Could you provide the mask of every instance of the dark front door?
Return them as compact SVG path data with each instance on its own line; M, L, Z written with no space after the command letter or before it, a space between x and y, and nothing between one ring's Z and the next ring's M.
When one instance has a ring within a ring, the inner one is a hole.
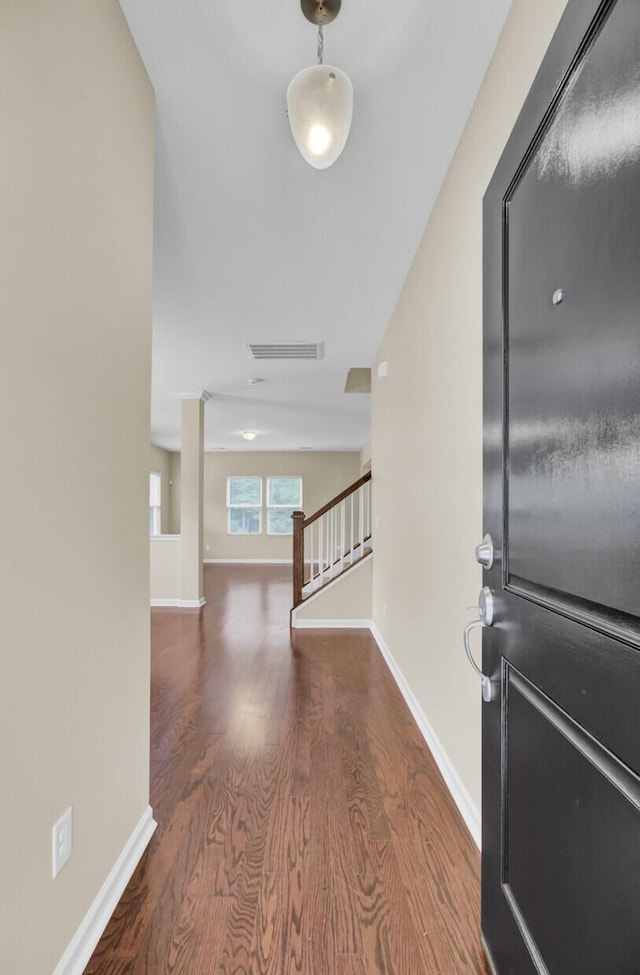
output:
M638 975L640 971L640 0L571 0L485 198L485 528L495 542L496 558L483 580L494 596L495 624L483 631L483 667L493 680L494 700L483 705L483 935L498 975Z

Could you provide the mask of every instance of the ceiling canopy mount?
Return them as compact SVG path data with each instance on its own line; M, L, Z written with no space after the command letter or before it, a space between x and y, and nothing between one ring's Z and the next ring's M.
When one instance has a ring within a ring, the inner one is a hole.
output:
M341 0L301 0L301 8L304 15L309 21L317 26L324 26L332 22L337 16L341 7Z

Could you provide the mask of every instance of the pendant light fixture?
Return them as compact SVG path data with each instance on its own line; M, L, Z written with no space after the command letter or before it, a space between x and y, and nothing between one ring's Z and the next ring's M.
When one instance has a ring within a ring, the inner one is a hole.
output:
M344 149L350 130L353 111L353 86L348 76L338 68L324 64L324 42L323 27L335 19L340 11L341 0L301 0L302 12L307 19L318 26L318 63L299 72L289 84L287 92L287 111L293 137L302 156L315 169L326 169L335 163Z

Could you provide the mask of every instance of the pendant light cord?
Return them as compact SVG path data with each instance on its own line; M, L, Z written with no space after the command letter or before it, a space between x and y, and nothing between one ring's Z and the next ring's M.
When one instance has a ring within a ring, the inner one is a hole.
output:
M321 65L323 64L324 52L324 42L323 27L320 23L318 30L318 45L317 50L318 64Z

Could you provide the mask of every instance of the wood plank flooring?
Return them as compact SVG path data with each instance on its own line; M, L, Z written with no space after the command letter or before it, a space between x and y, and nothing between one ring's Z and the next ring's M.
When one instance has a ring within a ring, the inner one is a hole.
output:
M290 569L270 566L206 566L206 608L200 613L160 610L152 611L151 801L159 827L86 970L86 975L401 975L488 975L479 940L479 857L431 757L368 631L289 631Z

